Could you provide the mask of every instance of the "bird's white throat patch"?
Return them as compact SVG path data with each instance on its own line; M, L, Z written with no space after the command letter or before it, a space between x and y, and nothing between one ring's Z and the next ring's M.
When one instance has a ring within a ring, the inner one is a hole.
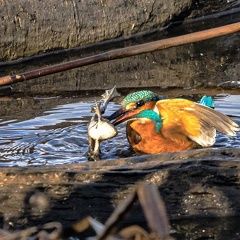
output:
M153 110L155 112L159 115L159 111L156 105L155 106Z

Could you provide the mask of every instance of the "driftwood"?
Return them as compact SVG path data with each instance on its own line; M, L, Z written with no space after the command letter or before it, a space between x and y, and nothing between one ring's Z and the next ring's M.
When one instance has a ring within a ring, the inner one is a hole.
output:
M165 203L170 220L194 218L200 218L240 216L239 188L240 184L240 149L200 149L199 150L185 151L178 153L173 153L115 160L104 160L96 162L89 162L72 165L20 168L1 168L0 178L1 194L1 201L0 210L2 214L2 223L6 227L14 227L14 229L33 226L56 220L67 226L86 216L92 216L101 222L105 222L118 204L142 182L152 183L158 187ZM131 213L126 222L142 222L144 218L141 210L136 206Z
M31 239L43 239L48 240L67 239L70 237L79 237L82 239L85 231L91 228L95 231L95 236L91 238L97 240L113 239L118 240L125 239L148 240L152 239L165 240L173 240L170 236L170 231L168 218L165 207L158 190L156 186L148 184L142 184L129 194L126 199L119 204L105 224L103 224L89 216L81 220L76 222L69 227L65 227L59 222L53 222L47 223L41 226L30 227L21 231L12 232L0 229L0 239L4 238L4 240L27 239L31 237ZM139 226L135 225L124 228L119 231L119 228L126 216L138 199L145 215L147 223L150 229L149 233Z
M181 45L192 43L217 37L233 33L240 31L240 22L231 24L225 26L202 31L171 38L138 45L115 50L111 50L107 52L96 55L75 60L64 63L58 64L37 69L22 73L11 75L5 76L0 78L0 86L5 85L12 84L39 77L68 70L75 68L93 64L101 62L124 58L141 54L155 51Z

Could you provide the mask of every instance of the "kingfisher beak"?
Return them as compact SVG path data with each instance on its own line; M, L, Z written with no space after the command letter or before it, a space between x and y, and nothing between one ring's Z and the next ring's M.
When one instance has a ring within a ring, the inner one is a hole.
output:
M124 114L126 111L123 107L121 107L111 115L108 117L106 118L110 121L113 120Z
M126 110L126 109L122 107L120 108L107 118L109 121L113 120L115 120L111 123L116 126L117 125L128 120L138 112L135 110Z

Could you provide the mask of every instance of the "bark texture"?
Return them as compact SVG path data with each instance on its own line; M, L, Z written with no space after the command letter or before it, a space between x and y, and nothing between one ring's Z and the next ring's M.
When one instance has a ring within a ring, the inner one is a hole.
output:
M239 33L231 36L223 37L205 42L182 46L178 47L132 57L96 64L59 73L27 81L13 86L14 90L27 93L53 93L69 91L110 89L115 85L119 88L147 88L152 87L169 88L173 87L184 88L216 87L224 82L235 80L239 71L234 60L239 58L239 52L235 51L238 44Z
M184 219L196 217L202 217L206 219L216 217L240 216L239 190L240 186L240 163L239 159L240 153L239 149L201 149L199 150L185 151L178 153L172 153L108 161L88 162L74 165L20 168L1 168L0 178L1 196L0 212L6 224L10 223L15 228L41 224L47 221L59 221L66 226L89 215L103 222L108 218L120 201L124 199L139 183L146 182L157 185L164 200L171 220ZM133 223L144 222L142 211L137 207L129 216L127 223Z

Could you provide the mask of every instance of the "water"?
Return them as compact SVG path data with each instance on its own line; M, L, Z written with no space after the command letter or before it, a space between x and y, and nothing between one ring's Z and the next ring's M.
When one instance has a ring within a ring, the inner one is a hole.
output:
M87 161L86 153L88 149L87 126L92 114L90 111L91 107L94 103L95 99L100 99L97 95L83 99L80 97L65 97L22 99L17 99L1 102L1 112L9 108L8 114L1 114L0 125L0 166L32 166L62 164L69 164ZM101 144L102 159L115 159L121 157L126 157L135 155L129 149L129 145L126 139L125 132L125 127L123 123L118 128L119 133L117 137L107 140ZM226 114L231 115L236 122L240 123L240 110L238 106L240 99L240 95L234 95L222 94L215 97L216 109ZM237 137L231 137L218 133L215 147L240 147L240 134L238 133ZM111 102L105 114L107 116L119 108L119 103ZM17 113L14 104L21 108L20 114ZM32 107L27 107L26 102L32 102ZM10 102L14 107L9 107Z
M222 94L215 98L216 108L216 109L225 114L229 115L235 121L239 124L240 124L240 110L238 106L239 106L240 96L238 95L234 95ZM238 132L236 138L234 137L230 137L219 133L217 139L215 146L218 147L228 147L239 148L240 146L240 135Z
M76 70L78 74L71 71L54 76L52 81L56 86L42 85L34 92L35 83L27 85L24 89L26 96L0 98L0 167L6 167L18 166L22 167L80 163L88 160L85 154L88 150L87 125L91 117L90 108L102 93L97 93L89 95L87 90L83 96L71 94L71 96L27 97L39 92L43 94L50 89L59 93L69 87L68 91L78 91L77 84L71 83L75 76L80 82L80 86L84 88L84 78L88 82L96 79L107 79L106 85L110 79L126 79L127 84L134 81L136 75L150 83L156 77L159 82L159 72L166 71L162 78L168 84L171 79L171 73L173 68L173 77L180 76L179 79L186 79L190 73L195 75L188 81L191 88L191 82L199 81L201 87L207 80L214 82L229 80L239 80L239 41L229 37L224 38L225 42L220 39L203 42L188 46L177 54L163 55L167 52L152 53L154 64L140 60L133 63L127 62L125 68L123 63L114 67L100 66L100 70L95 66L92 71L91 68ZM193 14L194 20L190 18L180 25L177 24L163 32L159 32L134 39L136 44L152 40L158 40L164 37L170 37L197 30L201 30L234 22L239 21L240 0L233 0L225 1L221 0L217 1L197 1ZM173 236L179 239L240 239L239 230L239 219L218 219L214 221L210 219L203 219L176 221L172 221ZM113 160L121 157L129 157L135 155L130 150L125 135L125 128L123 124L118 126L119 136L102 143L101 147L103 159ZM216 110L232 116L235 121L240 124L240 93L239 89L230 94L221 94L215 97ZM67 54L65 53L53 55L53 60L49 62L49 57L42 61L42 65L71 60L83 56L109 50L108 44L95 48L89 47L88 51L74 50ZM39 67L40 60L36 59L18 65L4 66L0 68L1 77L10 73L16 73ZM235 137L231 137L218 133L215 147L240 148L240 133ZM168 90L159 93L168 97L183 97L199 100L201 96L205 94L205 90L195 96L195 90L190 89L179 92L169 93ZM110 103L105 115L109 115L119 107L119 101ZM146 65L144 69L149 75L143 75L140 71L144 66L139 63ZM189 62L191 68L195 67L193 72L187 71ZM126 43L119 43L115 47L123 47ZM212 93L209 89L209 95L217 95L220 91ZM61 86L61 79L67 79L67 87L65 81ZM138 87L142 84L139 80L135 85ZM107 69L102 74L101 69ZM156 62L159 62L155 70ZM200 61L190 61L191 59ZM200 10L204 7L204 11Z
M0 121L0 150L1 166L25 166L38 165L61 164L69 164L88 160L85 154L88 150L87 125L92 115L90 111L91 107L94 103L94 98L84 101L76 102L76 98L69 101L72 103L60 104L48 109L47 106L53 100L50 98L40 98L36 100L47 109L37 116L23 120L15 118L9 119L11 116L4 116ZM108 115L116 109L117 105L111 102L106 113ZM25 113L28 116L33 114L34 109L27 109ZM107 143L108 148L104 150L104 154L113 147L111 142ZM60 102L66 100L64 99L59 99ZM8 102L5 107L9 107ZM113 153L110 157L114 157Z

